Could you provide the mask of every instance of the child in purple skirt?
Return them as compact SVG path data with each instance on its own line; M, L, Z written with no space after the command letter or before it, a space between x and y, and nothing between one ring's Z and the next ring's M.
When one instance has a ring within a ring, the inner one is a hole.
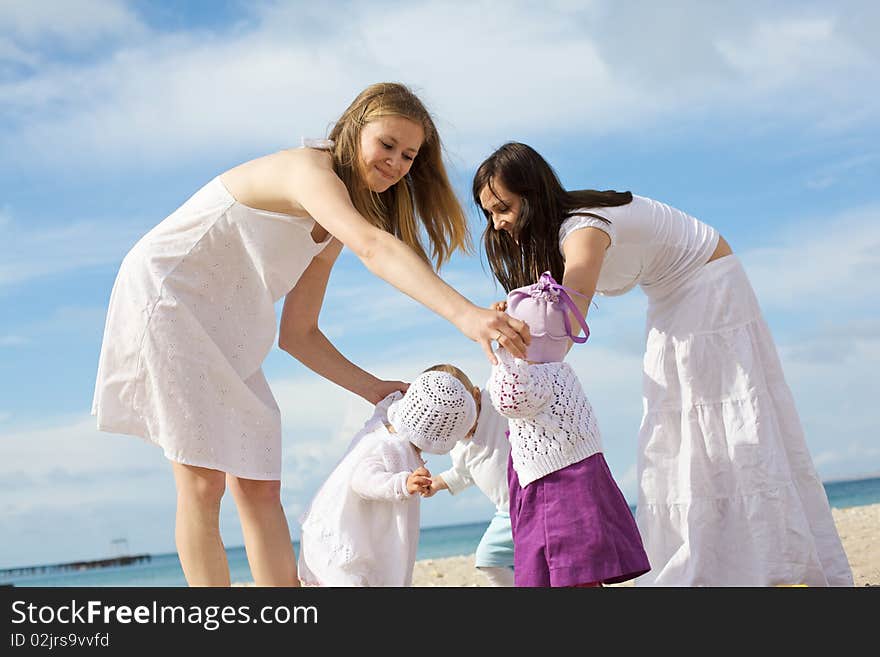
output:
M516 359L500 346L497 354L500 363L493 368L488 387L493 406L509 420L511 451L508 467L511 524L513 533L515 586L538 587L598 586L630 580L651 569L633 516L604 459L599 429L593 410L572 368L563 361L571 342L584 343L589 335L587 324L565 288L545 272L537 283L510 291L505 308L510 315L529 324L532 338L525 360ZM584 337L572 332L568 313L572 312L584 329Z

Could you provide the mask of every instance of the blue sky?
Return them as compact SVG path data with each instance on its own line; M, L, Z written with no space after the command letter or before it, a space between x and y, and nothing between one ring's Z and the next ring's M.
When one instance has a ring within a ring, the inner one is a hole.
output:
M299 144L302 136L321 136L364 85L383 80L404 81L417 91L435 116L447 150L450 172L478 234L482 228L468 193L470 178L480 160L508 139L529 142L552 163L566 186L625 189L670 203L717 227L745 263L775 338L817 468L825 480L880 473L875 409L880 345L880 92L880 48L875 37L880 11L873 2L667 3L631 2L377 2L373 3L70 1L0 1L0 537L0 567L86 559L113 555L112 539L126 537L133 552L173 551L174 485L161 451L139 439L97 432L89 412L107 302L118 265L133 243L212 177L241 161ZM444 322L369 273L345 250L332 275L320 324L345 355L380 377L410 379L433 362L453 361L481 383L490 371L481 350ZM591 341L570 355L597 410L609 465L628 499L634 503L645 298L638 290L621 298L599 299L590 316ZM328 383L276 348L265 364L284 422L283 501L295 534L296 518L369 412L367 403ZM452 497L444 493L422 503L423 527L486 519L493 507L477 490ZM458 256L440 273L477 304L502 298L482 258ZM227 546L242 543L233 503L223 504L222 529ZM430 457L428 467L436 473L448 466L448 457Z

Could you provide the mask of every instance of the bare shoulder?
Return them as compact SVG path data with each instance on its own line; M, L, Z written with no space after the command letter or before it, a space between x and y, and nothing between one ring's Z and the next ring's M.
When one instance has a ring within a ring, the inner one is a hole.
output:
M245 181L255 177L286 177L299 171L314 169L329 171L333 171L332 158L329 152L310 148L293 148L286 149L250 160L228 170L221 175L224 182L229 182L234 184L239 181Z
M253 159L228 170L220 176L221 180L236 200L245 205L264 210L299 215L304 214L304 210L293 192L296 180L315 175L335 175L333 171L332 158L329 152L308 148L293 148L283 150Z
M310 148L291 148L282 150L264 157L268 166L277 167L288 172L292 169L317 169L333 171L332 156L329 151Z

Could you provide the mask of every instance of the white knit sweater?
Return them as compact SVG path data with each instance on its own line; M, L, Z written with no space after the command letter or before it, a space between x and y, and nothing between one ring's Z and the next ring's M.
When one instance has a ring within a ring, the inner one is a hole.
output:
M498 349L499 364L493 367L488 386L492 403L499 413L509 418L509 424L512 462L521 486L525 487L531 482L602 451L600 432L593 410L571 366L564 362L532 364L512 357L505 349Z

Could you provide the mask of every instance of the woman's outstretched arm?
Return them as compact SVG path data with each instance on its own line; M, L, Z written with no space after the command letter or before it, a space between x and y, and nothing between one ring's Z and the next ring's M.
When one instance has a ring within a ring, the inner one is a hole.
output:
M490 343L495 340L513 354L523 358L530 338L528 328L524 323L498 311L478 307L446 283L411 249L398 238L370 224L353 206L345 186L332 169L327 154L306 151L290 152L290 169L283 181L293 200L340 242L351 249L370 271L453 324L465 335L480 344L491 363L497 362Z

